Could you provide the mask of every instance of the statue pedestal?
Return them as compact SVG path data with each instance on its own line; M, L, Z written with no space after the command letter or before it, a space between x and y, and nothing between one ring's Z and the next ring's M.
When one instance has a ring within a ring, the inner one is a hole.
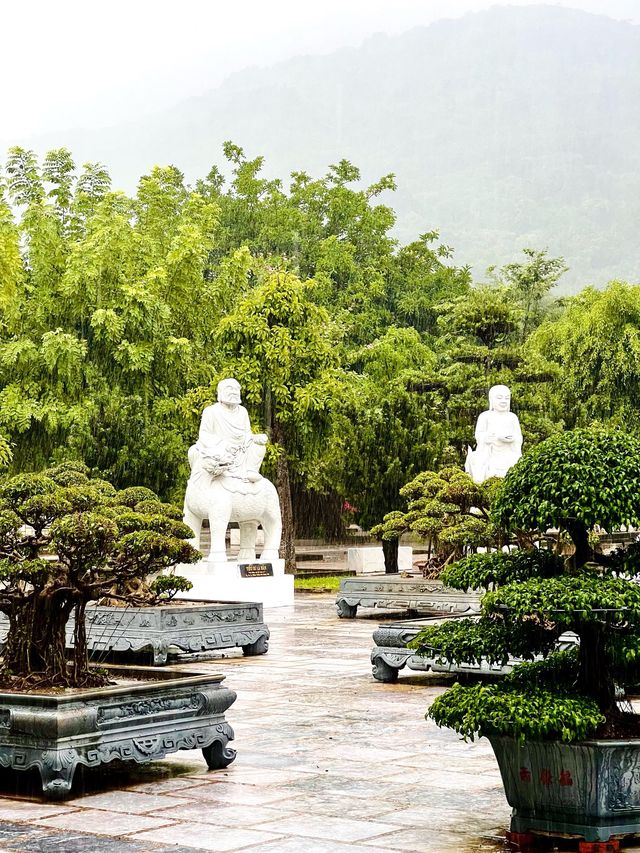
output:
M187 592L180 593L180 599L231 602L259 602L266 608L271 607L294 606L294 577L284 573L284 560L279 559L273 561L265 562L258 560L215 562L204 560L194 565L184 564L178 565L175 570L175 574L183 576L192 582L193 588Z

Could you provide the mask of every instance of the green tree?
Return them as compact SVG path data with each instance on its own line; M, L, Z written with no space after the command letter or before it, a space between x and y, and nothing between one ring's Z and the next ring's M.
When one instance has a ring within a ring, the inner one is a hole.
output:
M568 270L563 257L551 258L547 257L547 251L524 248L525 261L507 264L497 270L493 267L489 268L488 273L497 283L508 286L515 301L522 312L521 329L521 340L524 341L533 330L543 320L545 299L561 277Z
M367 529L396 505L400 487L420 471L435 465L441 454L446 436L442 421L433 410L428 396L413 391L414 385L434 370L437 357L415 329L391 326L382 336L359 348L349 350L343 361L344 369L334 403L329 437L317 462L316 484L320 491L330 484L336 493L357 508L357 521Z
M139 586L151 574L180 563L197 561L201 555L185 541L191 534L190 528L175 519L175 509L153 500L152 513L143 511L156 496L146 488L118 491L105 480L90 479L82 465L57 466L38 474L21 474L4 481L0 489L0 610L9 616L9 630L0 674L12 685L81 686L107 683L104 674L89 668L84 611L88 602L120 589L124 600L139 600ZM76 616L72 666L66 661L66 624L72 613ZM126 593L127 583L136 579L136 594ZM153 599L153 593L146 587L146 599ZM45 559L44 554L55 555L56 559ZM184 588L184 578L177 583Z
M542 325L532 336L529 347L541 360L555 377L554 389L564 408L567 422L572 425L585 426L595 419L605 422L612 420L630 429L636 429L640 422L638 404L640 389L640 287L614 281L603 292L588 288L573 298L566 300L562 313Z
M208 381L215 371L214 330L223 310L217 303L218 291L205 275L217 220L217 207L185 187L182 176L174 167L155 169L141 180L136 198L108 192L109 175L97 164L87 164L73 189L72 161L64 150L47 154L41 173L32 153L14 148L7 167L9 192L23 211L20 222L23 245L23 261L16 262L17 234L5 212L0 231L7 247L2 260L8 271L6 292L12 294L13 308L0 335L0 429L16 444L14 470L41 467L56 457L77 456L108 473L119 485L142 480L165 494L175 486L179 470L184 471L189 426L178 422L179 401L190 387Z
M494 588L483 596L479 623L450 624L422 630L414 645L420 652L432 654L434 648L452 661L506 661L510 655L532 659L536 654L551 655L545 664L519 665L508 680L496 686L463 688L458 685L435 702L428 713L441 725L451 726L464 735L507 734L517 738L577 740L594 735L620 737L637 731L636 715L625 715L617 705L614 685L635 684L640 643L640 594L636 580L638 567L637 548L628 555L599 556L596 566L588 534L597 523L610 529L622 524L637 524L640 519L640 444L635 437L611 430L584 429L553 436L527 453L508 473L497 492L493 506L495 520L506 529L536 532L554 526L567 530L576 548L570 561L541 551L487 554L466 558L442 572L442 582L463 589L471 585ZM568 656L551 654L561 632L574 631L580 640L576 654Z
M262 282L236 304L235 309L223 318L218 328L218 341L225 359L225 369L241 383L247 403L254 409L276 447L276 480L283 516L283 554L289 571L295 566L293 509L291 499L291 469L304 480L305 467L327 428L336 385L334 380L337 363L335 348L336 333L326 311L312 302L308 294L310 286L289 273L266 269Z
M424 471L400 489L400 495L407 503L406 512L393 511L385 515L381 523L372 528L372 534L386 541L398 541L403 534L412 532L428 543L428 559L436 569L479 549L501 548L507 540L503 531L490 520L491 499L499 481L495 477L482 484L476 484L464 471L454 467L447 467L437 471Z

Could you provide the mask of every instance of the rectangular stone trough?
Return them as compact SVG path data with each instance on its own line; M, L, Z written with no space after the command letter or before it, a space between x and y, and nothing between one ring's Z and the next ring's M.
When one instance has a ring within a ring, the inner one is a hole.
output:
M246 656L264 654L268 649L269 630L263 621L263 608L260 602L207 602L168 603L145 607L92 605L86 608L87 646L95 659L102 653L151 651L154 665L165 665L171 647L190 653L241 647ZM5 642L8 623L5 616L0 621L0 644ZM71 619L67 627L67 643L70 648L73 644L74 625Z
M241 647L246 656L262 654L268 650L269 628L263 623L263 607L260 602L210 602L170 603L148 607L127 607L93 606L87 608L86 619L89 650L95 654L102 651L137 651L152 649L154 665L166 664L169 648L174 647L188 653ZM68 642L71 646L73 639L73 624L69 622Z
M479 612L481 592L464 592L444 587L441 582L434 580L426 580L417 575L404 577L399 574L384 574L375 576L341 579L336 601L337 614L341 618L354 618L359 607L411 610L421 613L471 614Z
M43 792L48 798L61 799L70 793L75 770L79 764L92 767L115 760L145 762L158 759L173 751L201 748L210 769L227 766L235 757L235 752L226 746L235 736L224 715L236 698L236 694L222 685L223 676L214 674L194 674L173 670L159 670L148 667L107 667L109 674L119 681L115 686L44 693L22 693L0 692L0 766L17 770L37 768L41 775Z
M405 667L418 672L453 673L465 673L479 675L506 675L522 660L511 657L506 664L493 664L483 659L476 663L457 663L444 659L435 651L429 655L420 655L407 646L417 635L423 627L440 624L453 618L472 619L475 616L445 616L443 617L419 618L380 625L373 633L374 646L371 653L372 675L378 681L389 683L397 682L399 671ZM560 636L558 648L564 650L574 647L578 641L575 634L568 632Z

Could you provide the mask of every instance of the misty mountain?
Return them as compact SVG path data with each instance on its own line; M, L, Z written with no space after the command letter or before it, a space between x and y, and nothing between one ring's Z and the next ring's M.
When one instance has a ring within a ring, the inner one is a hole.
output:
M551 254L564 255L572 271L564 278L564 290L618 278L638 282L640 263L640 144L640 26L552 6L498 7L456 20L445 20L395 36L373 36L358 49L345 49L328 55L300 57L269 68L253 68L237 74L205 96L189 100L149 119L107 129L58 133L45 139L15 141L41 150L66 145L78 161L100 160L107 165L117 186L132 190L138 177L156 163L174 163L192 180L207 173L213 163L222 166L221 142L228 139L243 147L248 156L265 155L265 174L285 177L293 170L306 170L315 176L343 157L359 166L367 183L390 171L397 175L398 191L386 199L398 212L397 235L405 243L424 231L439 229L443 241L454 247L457 262L471 264L478 280L487 266L514 260L522 247L548 248Z

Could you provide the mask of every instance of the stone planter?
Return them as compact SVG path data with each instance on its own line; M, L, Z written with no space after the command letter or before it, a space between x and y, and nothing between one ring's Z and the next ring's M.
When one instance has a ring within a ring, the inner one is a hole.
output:
M570 744L558 742L526 742L522 744L512 738L491 736L490 741L498 761L507 799L512 808L511 830L518 833L537 832L578 836L589 842L606 842L613 836L640 832L640 740L593 740Z
M429 581L417 576L405 577L398 575L379 575L365 578L342 578L336 600L337 615L341 618L355 618L358 607L370 607L409 610L427 614L470 614L479 612L481 593L473 592L463 592L445 587L438 581Z
M430 656L417 655L414 650L407 648L407 643L414 639L423 627L448 621L453 617L438 617L424 618L404 621L379 626L373 633L374 646L371 653L372 675L378 681L386 683L395 683L398 679L399 671L405 667L418 672L451 673L465 673L477 675L502 675L510 672L517 661L510 660L506 665L493 665L483 660L479 663L471 664L457 664L443 659L436 653ZM470 618L463 616L457 618Z
M380 625L373 633L374 646L371 653L372 675L378 681L386 683L395 683L398 679L399 671L405 667L418 672L448 673L497 676L510 673L517 664L522 663L521 659L511 658L504 665L490 663L484 659L476 663L456 663L443 658L435 651L430 655L418 655L413 649L407 648L407 644L414 639L423 627L440 624L453 618L470 619L474 616L455 616L443 617L425 617ZM561 650L567 650L576 646L577 638L575 634L567 632L560 637L557 648Z
M39 769L43 792L48 798L61 799L70 793L75 769L80 764L91 767L117 759L140 763L156 760L176 750L200 748L210 769L224 768L235 759L235 751L226 746L235 734L223 715L236 699L236 694L222 685L222 675L189 674L175 670L158 670L148 667L109 667L110 673L120 681L115 687L70 690L56 694L0 693L0 766L17 770Z
M261 603L224 603L210 602L181 602L145 607L88 606L86 610L87 645L94 658L99 658L101 653L150 651L154 665L166 665L169 648L174 647L188 653L240 647L247 657L267 653L270 632L263 620L263 608ZM0 647L5 643L9 619L0 613ZM74 623L72 618L67 626L67 646L73 646Z
M90 653L131 651L136 652L147 649L152 652L154 665L166 664L169 647L173 646L187 653L241 647L246 656L264 654L268 650L269 628L263 623L263 604L246 602L228 603L208 601L188 603L179 602L145 607L89 606L86 610L87 640ZM73 620L67 627L67 645L73 644Z

